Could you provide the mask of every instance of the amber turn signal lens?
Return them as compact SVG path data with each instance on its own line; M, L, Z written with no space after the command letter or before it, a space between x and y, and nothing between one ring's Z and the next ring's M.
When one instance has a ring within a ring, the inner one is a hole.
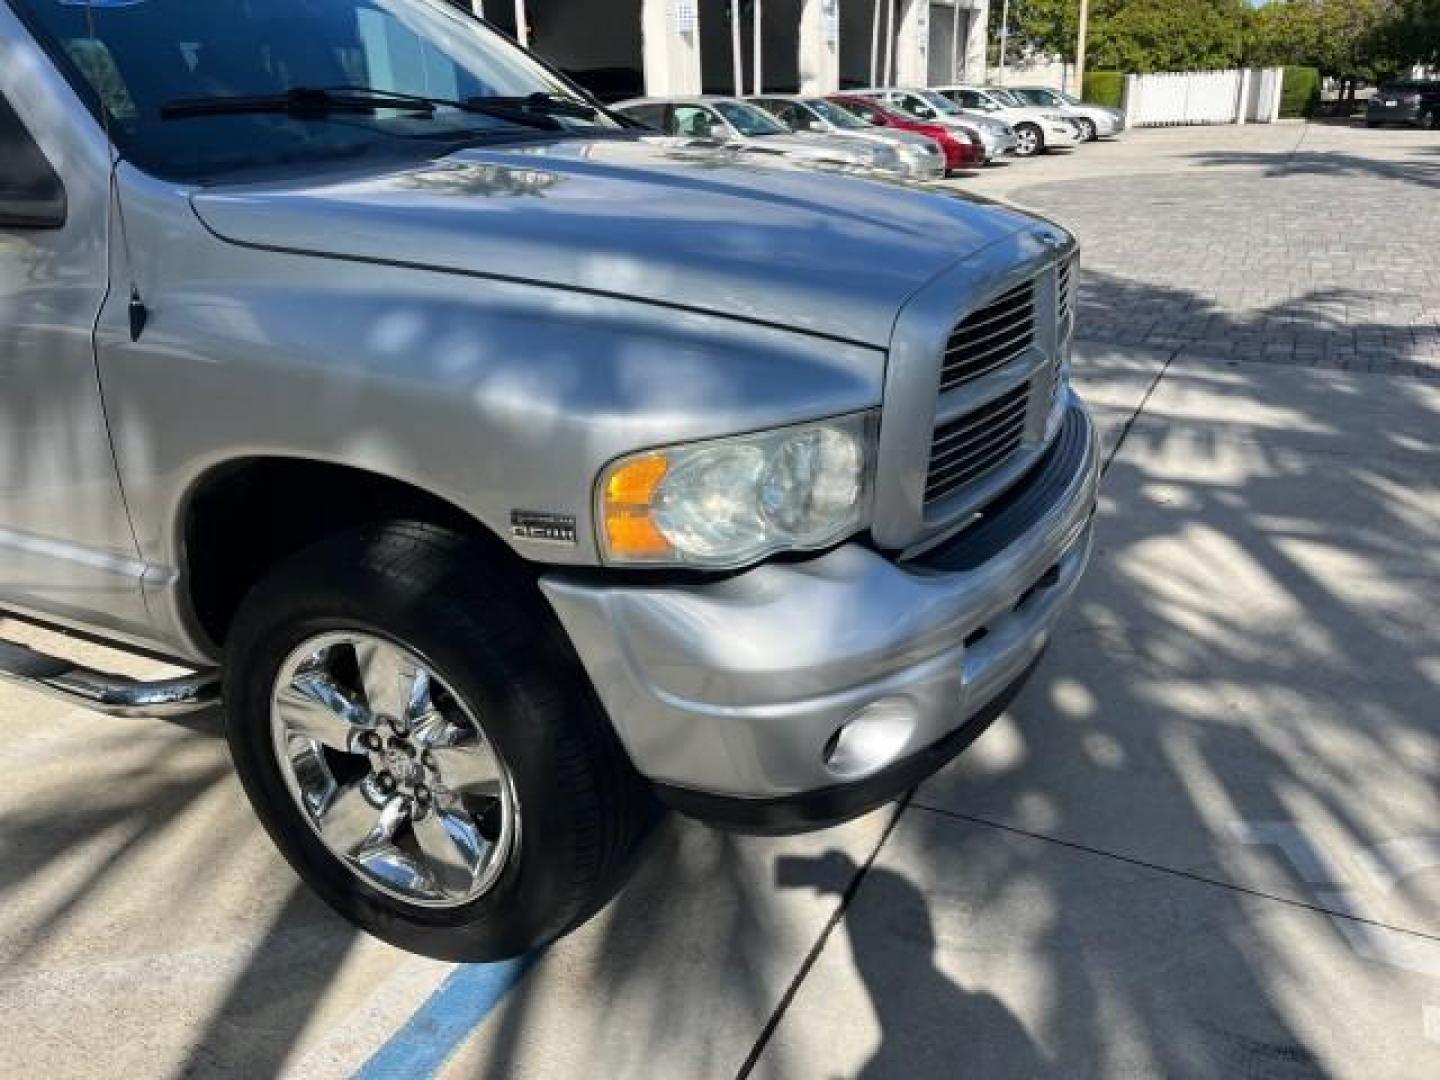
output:
M603 513L609 551L614 555L629 558L649 559L667 556L671 551L671 545L650 518L650 509L654 496L668 469L667 459L659 455L647 455L628 462L611 475L605 483Z

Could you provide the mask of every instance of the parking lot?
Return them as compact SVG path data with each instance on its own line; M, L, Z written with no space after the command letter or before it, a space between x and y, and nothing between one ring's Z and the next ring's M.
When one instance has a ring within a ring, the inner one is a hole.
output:
M1076 230L1085 248L1076 379L1100 421L1108 453L1094 562L1041 668L1012 709L968 753L903 803L829 832L784 840L734 837L672 819L661 824L622 896L575 935L524 963L467 968L418 959L359 936L300 887L255 823L228 766L218 715L180 723L107 719L11 689L0 691L0 906L0 1008L8 1022L0 1074L19 1076L627 1076L920 1077L959 1076L1420 1077L1440 1075L1440 335L1440 138L1428 132L1282 124L1131 132L1120 142L993 168L953 186L1024 204Z

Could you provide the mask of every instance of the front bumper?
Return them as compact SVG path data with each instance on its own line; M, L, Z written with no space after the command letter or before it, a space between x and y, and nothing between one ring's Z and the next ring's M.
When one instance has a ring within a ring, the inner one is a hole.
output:
M1062 123L1050 121L1043 125L1046 148L1065 148L1079 146L1083 140L1077 127L1067 121Z
M1013 154L1018 145L1018 141L1012 131L1004 134L996 134L986 131L982 131L981 137L986 156L987 162L1008 154Z
M679 806L720 822L755 828L763 803L782 805L791 823L819 824L837 806L845 817L892 798L916 781L912 758L940 767L934 751L1013 687L1037 657L1087 562L1100 465L1093 426L1079 399L1071 398L1060 434L1038 464L976 526L911 563L902 564L855 542L808 561L772 562L725 579L655 586L622 584L560 572L543 577L540 585L569 634L636 768ZM838 737L851 724L860 737Z

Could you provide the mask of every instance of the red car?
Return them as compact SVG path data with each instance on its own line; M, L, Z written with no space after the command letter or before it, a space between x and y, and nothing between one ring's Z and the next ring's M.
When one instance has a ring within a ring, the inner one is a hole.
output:
M984 164L985 152L982 145L964 132L953 128L912 118L885 108L873 100L853 95L839 94L827 98L873 125L918 133L929 137L939 145L945 154L947 169L951 171L968 167L977 167Z

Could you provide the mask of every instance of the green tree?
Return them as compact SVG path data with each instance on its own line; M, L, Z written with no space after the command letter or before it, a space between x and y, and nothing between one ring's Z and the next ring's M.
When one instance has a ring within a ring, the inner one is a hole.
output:
M1411 65L1440 66L1440 0L1394 0L1386 17L1374 36L1374 49L1393 65L1387 70L1396 72Z
M1245 59L1252 12L1246 0L1091 0L1088 62L1091 67L1138 72L1165 70L1199 70L1234 66ZM1012 60L1035 54L1056 56L1073 63L1078 25L1078 0L1012 0L1010 7L1010 42L1006 58ZM1001 4L991 0L992 40L998 40Z
M1257 63L1268 65L1302 65L1317 67L1323 75L1336 78L1375 77L1377 66L1384 66L1383 48L1376 31L1393 15L1393 0L1273 0L1255 13L1252 54Z

